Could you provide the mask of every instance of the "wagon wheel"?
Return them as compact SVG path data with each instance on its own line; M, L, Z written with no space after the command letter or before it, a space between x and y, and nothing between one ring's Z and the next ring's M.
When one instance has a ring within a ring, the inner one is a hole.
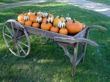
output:
M5 42L11 53L18 57L25 57L29 54L30 50L30 40L27 32L23 26L21 24L14 20L8 20L8 22L7 20L3 26L3 37Z

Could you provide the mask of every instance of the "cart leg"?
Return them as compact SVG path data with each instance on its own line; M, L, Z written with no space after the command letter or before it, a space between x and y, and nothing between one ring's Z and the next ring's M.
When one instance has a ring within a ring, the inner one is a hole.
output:
M87 44L86 42L83 46L82 52L84 55L81 61L81 62L85 62L84 61L86 50ZM88 38L89 30L87 30L85 36L85 38Z
M75 74L76 66L77 55L78 49L78 43L75 43L74 48L74 54L73 61L72 74L72 78Z

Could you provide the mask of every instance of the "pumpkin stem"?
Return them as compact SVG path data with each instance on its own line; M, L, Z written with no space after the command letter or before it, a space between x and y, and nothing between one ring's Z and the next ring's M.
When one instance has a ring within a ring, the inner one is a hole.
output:
M48 21L46 21L46 24L48 24Z
M73 23L75 23L75 21L77 20L73 19Z
M56 27L56 25L53 25L53 27Z

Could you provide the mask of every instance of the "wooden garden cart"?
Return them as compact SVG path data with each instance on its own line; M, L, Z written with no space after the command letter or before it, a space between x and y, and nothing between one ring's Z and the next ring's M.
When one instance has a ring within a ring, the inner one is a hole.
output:
M16 56L21 57L25 57L29 54L30 50L30 42L29 35L35 34L36 35L45 37L53 41L58 43L58 44L64 51L66 56L68 56L73 66L72 71L72 76L76 75L75 74L76 67L80 61L84 61L84 59L86 51L87 43L93 46L98 46L98 44L93 41L88 39L88 33L90 29L94 28L98 28L102 30L106 30L106 28L103 28L105 27L95 25L91 26L86 26L86 28L85 28L80 32L74 35L65 35L61 34L48 31L43 30L38 28L29 27L29 26L22 25L15 20L11 19L9 20L7 20L3 26L3 37L6 44L8 48L11 52L13 54ZM79 45L81 46L81 50L82 52L79 58L77 58L78 49L78 45ZM69 52L67 47L69 47L67 46L74 48L74 55L70 54L70 52ZM26 41L22 40L23 39L24 39L25 37ZM25 42L27 43L24 43ZM12 46L13 45L15 46Z

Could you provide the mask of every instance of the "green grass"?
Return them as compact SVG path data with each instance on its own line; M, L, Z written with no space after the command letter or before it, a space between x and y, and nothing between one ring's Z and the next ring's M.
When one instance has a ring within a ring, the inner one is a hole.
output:
M0 11L0 82L48 82L109 82L110 80L110 18L95 12L90 11L78 8L79 7L74 7L74 6L63 3L49 3L45 2L45 3L34 4L29 6L18 7L9 9L1 10ZM19 58L12 55L9 51L4 42L2 35L2 27L5 21L9 19L16 19L16 18L18 14L24 12L22 11L27 11L27 13L30 8L32 12L37 11L46 11L54 14L55 16L60 15L67 16L68 13L74 20L74 18L86 24L87 25L101 25L107 28L109 30L107 31L103 31L96 29L91 30L90 33L89 38L92 40L97 42L100 46L98 47L93 47L89 45L87 46L87 50L86 54L85 61L84 63L80 63L77 67L76 74L74 78L71 77L72 67L72 66L68 58L68 57L65 56L63 50L55 43L50 41L48 44L44 45L40 44L39 37L34 35L30 37L31 41L31 51L29 55L25 58Z
M27 0L0 0L0 4L5 4L18 2L23 1L29 1Z
M110 5L110 0L90 0L88 1L92 1L105 4Z

